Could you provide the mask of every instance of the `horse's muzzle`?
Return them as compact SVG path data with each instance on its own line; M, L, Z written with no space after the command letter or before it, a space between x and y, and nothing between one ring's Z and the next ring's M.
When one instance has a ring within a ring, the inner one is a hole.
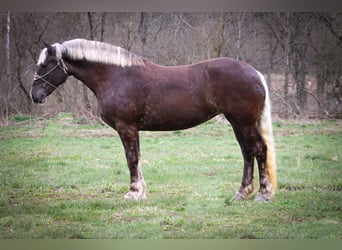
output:
M31 93L30 91L32 101L35 103L37 103L41 104L45 102L47 94L46 96L46 94L44 90L42 89L37 89L37 88L33 86L31 89Z
M46 98L41 96L42 97L38 97L33 95L31 97L33 102L39 104L45 103Z

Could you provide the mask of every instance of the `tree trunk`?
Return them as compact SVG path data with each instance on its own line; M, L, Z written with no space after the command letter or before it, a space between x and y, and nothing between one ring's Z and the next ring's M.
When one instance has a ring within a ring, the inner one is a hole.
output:
M223 11L220 15L218 24L218 28L217 30L214 48L214 57L221 57L222 52L223 40L224 22L224 15Z
M236 59L238 59L238 61L241 57L241 50L240 52L241 46L241 18L243 14L237 14L237 24L236 41L236 46L237 52Z
M101 32L100 41L104 41L104 34L105 30L106 16L107 16L105 11L102 15L101 24Z
M10 56L11 28L11 13L7 11L6 24L6 41L5 50L6 56L5 61L6 59L6 65L4 77L4 81L9 82L11 82L11 65ZM8 98L8 94L7 87L5 90L2 86L2 96L3 100L0 101L4 103L2 104L1 105L0 112L0 118L3 114L8 120L9 110ZM0 81L1 79L3 77L0 77Z
M85 84L82 84L82 92L83 96L84 108L87 113L91 111L91 105L88 94L88 89ZM92 16L91 12L87 12L88 21L89 27L89 31L90 39L93 40L94 40L94 28L92 18Z
M270 39L269 44L269 65L267 71L267 81L269 88L270 89L271 89L272 81L273 67L274 61L274 57L276 53L278 45L278 44L277 40L272 39L272 34L269 34Z
M138 29L138 33L140 37L141 41L141 55L144 56L145 56L146 46L147 39L147 35L148 27L146 23L146 12L142 12L140 16L140 21Z
M10 42L11 34L10 36L11 30L11 16L9 11L7 14L6 35L6 73L9 77L11 74L10 56Z

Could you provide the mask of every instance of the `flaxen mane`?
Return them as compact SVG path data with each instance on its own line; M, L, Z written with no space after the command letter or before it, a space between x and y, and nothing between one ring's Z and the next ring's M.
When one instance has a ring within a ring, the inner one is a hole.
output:
M56 48L56 54L57 60L61 59L62 57L77 60L86 60L88 61L114 65L124 67L136 65L143 65L144 63L141 57L129 52L125 49L102 42L86 40L84 39L76 39L68 41L61 44L57 43L51 45ZM47 50L45 47L42 51L38 60L38 65L43 64L46 58L47 54Z

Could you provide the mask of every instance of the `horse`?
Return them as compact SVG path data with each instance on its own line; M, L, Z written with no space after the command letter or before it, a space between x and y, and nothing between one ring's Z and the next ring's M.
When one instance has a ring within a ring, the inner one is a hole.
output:
M245 62L228 57L211 59L189 65L177 66L165 66L159 65L124 49L107 43L82 39L73 39L62 43L46 44L39 56L31 90L31 96L34 103L44 103L47 97L71 76L75 77L86 85L95 94L98 104L100 116L104 122L117 131L123 145L130 174L130 182L129 189L124 198L138 201L146 199L146 184L142 173L139 140L139 131L164 131L181 130L193 127L210 119L219 114L223 114L232 126L236 138L239 144L244 161L244 167L241 185L233 197L234 201L244 200L252 194L254 189L254 160L257 160L259 175L259 189L254 199L256 201L269 201L276 191L276 162L272 127L270 98L266 81L261 73Z

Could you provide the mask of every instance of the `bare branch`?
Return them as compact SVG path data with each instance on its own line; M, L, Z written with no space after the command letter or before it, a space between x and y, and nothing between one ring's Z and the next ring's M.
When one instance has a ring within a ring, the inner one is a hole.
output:
M314 95L310 89L304 88L304 92L305 92L312 96L318 104L319 106L325 114L325 115L329 116L329 112L325 109L319 99Z

